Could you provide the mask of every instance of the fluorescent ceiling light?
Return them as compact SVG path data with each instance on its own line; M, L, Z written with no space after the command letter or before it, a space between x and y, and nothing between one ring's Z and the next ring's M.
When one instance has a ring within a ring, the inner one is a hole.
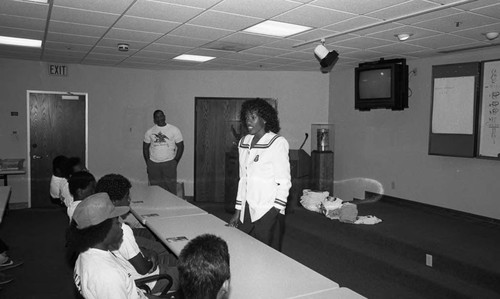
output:
M32 47L41 48L42 41L40 40L31 39L19 38L3 36L0 36L0 44L11 45L17 46Z
M299 33L312 29L313 28L299 25L273 21L268 20L248 28L242 31L247 32L273 36L284 37L290 36Z
M39 3L48 4L48 0L19 0L17 1L26 2L30 2Z
M214 59L215 57L206 56L194 55L183 54L178 56L173 58L173 59L178 60L190 61L199 62L205 62Z

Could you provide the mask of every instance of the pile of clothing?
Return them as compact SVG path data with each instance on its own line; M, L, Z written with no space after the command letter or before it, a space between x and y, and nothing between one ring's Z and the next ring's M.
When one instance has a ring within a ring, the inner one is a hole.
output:
M381 222L382 220L374 216L358 216L357 205L347 202L345 202L339 198L330 196L328 191L313 191L304 188L300 203L308 210L324 214L327 218L337 220L344 223L365 224L375 224Z

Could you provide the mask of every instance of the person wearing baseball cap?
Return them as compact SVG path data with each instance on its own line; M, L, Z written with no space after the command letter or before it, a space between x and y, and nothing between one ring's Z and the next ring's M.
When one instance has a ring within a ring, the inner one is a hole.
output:
M96 193L83 200L76 208L74 212L68 234L68 248L78 253L74 268L74 278L75 284L81 295L86 299L131 298L135 299L156 298L145 294L136 287L134 280L130 278L131 274L127 270L126 263L128 263L120 254L112 252L120 246L123 238L123 234L118 217L128 213L130 209L129 206L115 207L109 198L108 193Z

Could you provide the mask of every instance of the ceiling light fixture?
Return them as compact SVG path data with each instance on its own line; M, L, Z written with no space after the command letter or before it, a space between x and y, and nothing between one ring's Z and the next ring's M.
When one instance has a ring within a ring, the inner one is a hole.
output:
M5 36L0 36L0 44L16 46L30 47L41 48L42 42L41 40L30 39L22 38L9 37Z
M216 58L214 57L197 55L193 55L183 54L173 58L175 60L179 60L197 62L205 62Z
M44 4L48 4L48 0L20 0L26 2L31 2Z
M394 36L397 37L400 41L404 41L410 38L413 34L409 33L400 33L402 34L398 34Z
M339 55L335 50L329 51L327 49L324 45L325 41L323 38L321 41L321 45L318 45L314 50L314 54L316 58L320 63L322 73L326 73L330 72L335 64L338 60Z
M499 32L489 32L484 34L488 40L493 40L497 38L498 38L499 34Z
M287 37L293 35L312 29L312 27L308 27L304 26L287 23L267 20L244 30L243 31L247 32L254 33L271 36L283 37Z

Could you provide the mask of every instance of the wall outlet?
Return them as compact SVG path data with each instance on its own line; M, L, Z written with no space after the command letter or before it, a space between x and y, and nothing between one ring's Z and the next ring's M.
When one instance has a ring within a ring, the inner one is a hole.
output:
M433 256L429 254L426 254L426 266L433 267Z
M392 181L391 184L391 189L393 189L393 191L396 187L395 181Z

